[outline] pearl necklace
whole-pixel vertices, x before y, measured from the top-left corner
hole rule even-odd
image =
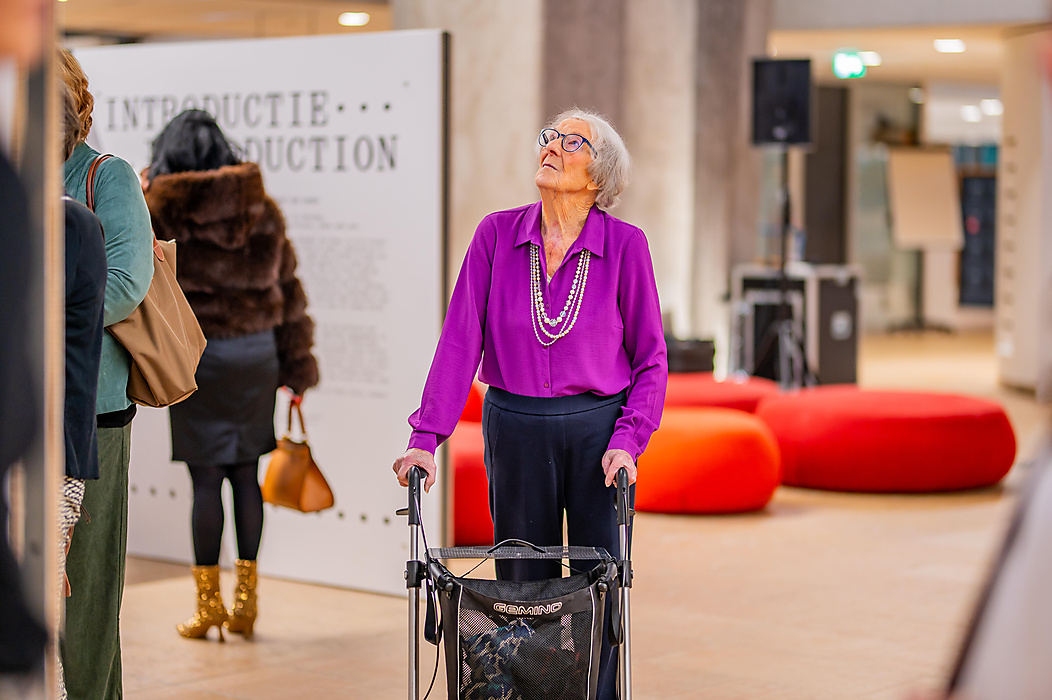
[[[554,319],[549,318],[545,311],[542,289],[539,256],[539,246],[531,243],[530,249],[531,285],[531,324],[538,342],[544,347],[549,347],[557,340],[567,335],[574,326],[580,310],[588,275],[591,251],[585,250],[581,253],[572,285],[565,304],[559,315]],[[554,328],[562,326],[558,332],[552,333],[548,327]],[[542,339],[541,331],[548,340]]]

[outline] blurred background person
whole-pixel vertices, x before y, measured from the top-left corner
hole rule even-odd
[[[37,395],[31,379],[33,374],[28,345],[30,322],[28,305],[19,302],[28,297],[33,266],[29,206],[26,191],[7,155],[0,149],[0,257],[0,483],[4,483],[9,470],[24,454],[37,431]],[[8,513],[6,496],[0,492],[0,653],[0,674],[23,674],[43,664],[47,632],[26,606],[19,567],[10,546],[7,531]],[[0,60],[12,60],[23,69],[39,64],[45,35],[48,0],[2,0],[0,4]],[[0,104],[0,108],[9,109],[11,105]]]
[[[126,397],[131,356],[109,333],[103,334],[96,401],[99,478],[85,482],[83,507],[90,516],[77,522],[65,566],[73,591],[67,602],[66,635],[62,649],[67,689],[71,697],[99,700],[122,697],[122,681],[119,620],[125,573],[131,424],[136,406]],[[95,212],[104,229],[107,272],[103,324],[109,326],[126,318],[144,299],[153,276],[152,239],[149,216],[137,176],[128,163],[114,156],[99,163],[94,182]],[[75,144],[64,166],[65,192],[85,204],[88,171],[100,154],[84,142],[91,130],[94,99],[88,89],[88,80],[74,56],[68,50],[60,50],[59,63],[63,81],[80,119],[67,125],[66,140]]]
[[[201,110],[188,110],[174,117],[153,142],[151,163],[144,175],[146,195],[157,237],[177,241],[177,277],[208,341],[196,374],[199,391],[170,408],[173,460],[187,462],[193,485],[192,529],[195,561],[193,572],[198,594],[196,615],[176,629],[187,638],[203,638],[215,626],[222,640],[224,628],[251,638],[256,617],[256,561],[262,533],[263,503],[258,478],[258,457],[275,449],[274,420],[276,392],[281,385],[289,388],[298,402],[305,390],[318,384],[318,366],[311,351],[314,324],[306,312],[307,299],[295,274],[296,258],[277,204],[266,195],[259,166],[242,161],[211,115]],[[238,554],[233,608],[227,613],[219,591],[219,560],[224,518],[221,490],[224,479],[231,483]]]

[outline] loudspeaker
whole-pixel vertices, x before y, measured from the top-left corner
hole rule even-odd
[[[857,377],[859,333],[858,312],[861,272],[856,266],[794,264],[787,272],[787,298],[795,333],[802,342],[807,365],[820,384],[856,383]],[[743,263],[732,269],[732,310],[730,372],[742,370],[751,375],[779,379],[777,372],[780,349],[776,343],[767,357],[761,357],[769,330],[778,318],[781,289],[779,270]]]
[[[752,140],[754,144],[808,144],[812,142],[811,129],[812,81],[809,59],[753,59],[753,133]]]

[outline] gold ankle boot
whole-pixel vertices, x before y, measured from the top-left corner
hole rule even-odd
[[[184,637],[197,639],[205,638],[210,628],[214,626],[218,628],[220,641],[224,641],[223,632],[223,623],[229,618],[221,598],[219,587],[219,566],[193,566],[192,570],[197,589],[197,611],[193,617],[185,623],[177,625],[178,632]]]
[[[246,639],[251,639],[253,635],[253,628],[257,613],[257,573],[256,560],[235,560],[236,582],[234,604],[226,625],[229,632],[242,634]]]

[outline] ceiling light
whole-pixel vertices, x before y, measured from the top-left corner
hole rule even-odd
[[[957,39],[937,39],[933,41],[934,47],[938,52],[945,53],[961,53],[965,51],[965,44],[963,40]]]
[[[879,53],[872,51],[863,51],[858,53],[859,58],[860,58],[865,66],[870,67],[880,66],[882,62],[882,59]]]
[[[973,123],[982,121],[982,112],[978,106],[974,105],[961,105],[960,112],[961,117],[964,121]]]
[[[916,104],[923,104],[925,101],[925,95],[923,89],[919,87],[911,87],[908,92],[910,101]]]
[[[980,109],[982,113],[988,116],[998,116],[1003,115],[1004,111],[1003,103],[998,99],[994,98],[992,99],[982,99],[980,102]]]
[[[370,16],[368,13],[358,12],[347,12],[341,14],[338,19],[339,25],[346,26],[357,27],[366,25],[370,20]]]

